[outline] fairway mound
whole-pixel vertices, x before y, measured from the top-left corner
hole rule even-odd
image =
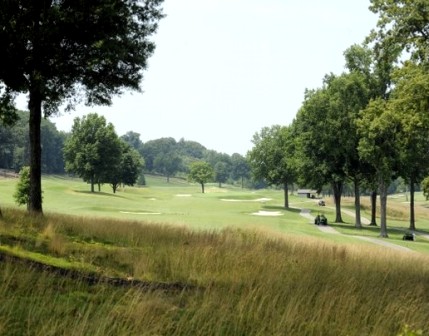
[[[257,199],[221,199],[221,201],[230,202],[264,202],[272,200],[271,198],[259,198]]]
[[[252,215],[261,216],[282,216],[283,214],[279,211],[264,211],[260,210],[260,211],[253,213],[252,214]]]
[[[161,215],[161,213],[155,212],[140,212],[124,211],[120,211],[120,213],[127,214],[144,215]]]

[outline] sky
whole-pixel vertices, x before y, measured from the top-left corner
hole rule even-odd
[[[344,51],[353,44],[360,44],[376,25],[377,18],[368,8],[370,0],[165,0],[163,7],[166,17],[160,21],[158,32],[152,37],[157,47],[144,74],[141,93],[129,92],[113,99],[113,104],[108,107],[89,107],[79,104],[74,111],[50,118],[60,130],[70,131],[74,118],[94,112],[105,116],[106,120],[114,124],[119,136],[129,131],[138,132],[143,142],[164,137],[197,141],[208,149],[229,154],[238,153],[244,155],[252,148],[252,136],[262,129],[276,124],[290,125],[303,102],[305,88],[313,89],[321,86],[324,75],[330,73],[339,74],[344,71]],[[26,104],[21,100],[20,108],[25,109]]]

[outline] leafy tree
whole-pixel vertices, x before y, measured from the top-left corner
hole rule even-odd
[[[190,168],[190,172],[188,176],[189,180],[192,181],[196,182],[200,184],[202,189],[202,193],[204,193],[205,192],[204,187],[206,183],[210,181],[213,177],[213,170],[212,166],[208,163],[203,161],[196,161],[192,163]]]
[[[233,153],[231,157],[231,176],[233,180],[241,180],[241,188],[243,188],[244,184],[244,180],[245,178],[249,178],[250,174],[250,167],[248,162],[245,157],[237,153]]]
[[[64,148],[64,157],[66,164],[66,171],[74,173],[83,178],[85,182],[89,182],[91,186],[91,192],[94,192],[94,184],[97,183],[109,182],[109,173],[113,170],[120,166],[122,149],[120,140],[115,132],[114,127],[111,123],[107,124],[105,118],[94,113],[81,118],[75,118],[70,138],[67,141]]]
[[[426,198],[426,200],[429,200],[429,177],[425,177],[421,183],[421,187],[422,187],[423,194]]]
[[[117,165],[111,167],[104,178],[105,182],[109,183],[112,187],[113,193],[116,193],[117,189],[121,184],[125,185],[132,186],[136,183],[144,165],[144,162],[139,153],[127,143],[121,140],[121,150],[120,161],[118,161]]]
[[[177,144],[179,155],[191,157],[195,159],[201,159],[204,157],[204,153],[208,150],[203,146],[199,143],[194,141],[186,140],[182,137]]]
[[[16,190],[13,196],[15,200],[18,205],[24,205],[29,206],[29,201],[30,179],[30,168],[27,166],[23,166],[19,173],[19,180],[16,187]]]
[[[343,191],[343,187],[347,176],[344,165],[346,152],[349,146],[343,146],[342,142],[347,135],[347,130],[346,123],[351,122],[338,114],[339,109],[331,108],[330,95],[328,84],[334,79],[333,75],[325,78],[324,86],[316,90],[306,90],[304,102],[298,113],[294,123],[294,131],[297,135],[296,140],[296,159],[294,160],[299,178],[299,184],[314,188],[320,191],[324,185],[329,184],[332,186],[336,210],[336,215],[335,222],[343,222],[341,214],[341,196]]]
[[[219,185],[219,189],[221,186],[221,184],[226,182],[229,176],[229,169],[228,164],[222,161],[219,161],[215,164],[214,169],[214,179]]]
[[[140,134],[136,132],[130,131],[128,131],[128,132],[120,137],[121,139],[122,140],[127,143],[133,148],[140,153],[142,152],[143,143],[140,139]]]
[[[176,145],[176,140],[170,137],[168,138],[162,138],[149,141],[143,144],[142,153],[143,158],[144,156],[147,171],[151,172],[155,169],[154,165],[154,161],[157,155],[164,153],[170,153],[175,151]]]
[[[68,108],[72,108],[78,98],[85,95],[87,105],[110,105],[112,95],[120,94],[125,87],[138,91],[142,76],[142,70],[146,68],[148,59],[154,51],[154,44],[149,38],[156,30],[158,21],[162,16],[160,8],[161,0],[132,0],[128,1],[112,0],[88,1],[29,1],[1,1],[0,22],[0,64],[0,83],[3,87],[0,106],[13,106],[16,93],[28,93],[30,152],[30,188],[29,211],[42,213],[41,179],[41,141],[40,130],[42,111],[46,117],[58,111],[58,107],[66,101]]]
[[[387,230],[387,197],[388,187],[392,180],[398,175],[399,169],[399,164],[398,160],[401,152],[399,145],[401,124],[400,117],[390,110],[386,101],[380,98],[376,100],[371,101],[367,108],[361,112],[362,118],[357,122],[360,139],[358,148],[360,157],[367,162],[371,164],[375,172],[375,177],[378,182],[378,189],[380,196],[380,237],[388,237]]]
[[[414,203],[415,185],[421,181],[429,172],[429,115],[427,112],[429,109],[429,82],[428,67],[411,62],[406,62],[403,68],[395,72],[394,78],[395,88],[389,100],[390,107],[396,115],[400,116],[401,126],[401,133],[398,140],[398,144],[400,147],[400,155],[398,159],[401,161],[400,175],[408,182],[410,193],[410,230],[415,230],[415,220]]]
[[[180,169],[182,164],[182,160],[176,152],[162,152],[157,154],[153,162],[153,170],[167,177],[167,182],[169,182],[170,177],[174,176]]]
[[[284,207],[289,208],[288,193],[288,187],[294,177],[294,171],[292,167],[291,162],[293,155],[293,151],[292,146],[293,142],[289,128],[276,125],[269,127],[264,127],[260,132],[255,134],[252,141],[254,146],[248,154],[248,159],[252,173],[255,178],[265,179],[271,185],[282,185],[284,192]]]
[[[370,38],[375,44],[375,48],[380,57],[392,57],[397,58],[405,56],[404,51],[414,60],[427,62],[429,54],[428,46],[429,38],[428,30],[429,18],[427,14],[428,4],[427,0],[399,0],[395,1],[389,0],[371,0],[370,10],[379,15],[377,26],[378,30],[374,30]]]

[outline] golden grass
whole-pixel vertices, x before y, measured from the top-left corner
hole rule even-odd
[[[88,285],[83,279],[71,279],[3,260],[0,271],[0,298],[0,331],[6,335],[26,334],[39,335],[399,335],[408,324],[410,330],[422,330],[422,334],[428,334],[429,298],[429,257],[415,253],[403,253],[370,246],[342,246],[315,239],[281,235],[274,237],[269,233],[228,229],[220,232],[193,232],[183,228],[100,219],[94,220],[58,215],[32,219],[18,211],[6,210],[0,228],[2,233],[20,232],[47,245],[46,254],[52,258],[77,259],[92,265],[103,274],[130,276],[136,279],[164,282],[179,282],[196,286],[184,291],[143,291],[136,288],[124,288],[103,284]],[[21,248],[32,248],[30,244],[20,243]],[[27,230],[22,229],[26,222]]]

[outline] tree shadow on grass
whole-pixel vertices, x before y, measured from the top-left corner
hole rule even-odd
[[[88,195],[95,196],[106,196],[111,197],[124,198],[123,196],[116,194],[104,192],[95,192],[87,191],[77,190],[73,190],[75,193]]]
[[[295,213],[299,214],[301,211],[300,209],[294,208],[286,208],[282,206],[265,205],[261,207],[265,210],[268,210],[283,211]]]

